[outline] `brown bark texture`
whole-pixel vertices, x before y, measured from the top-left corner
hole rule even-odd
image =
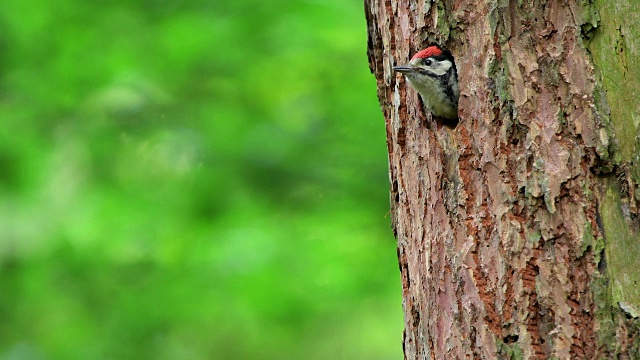
[[[607,270],[602,246],[604,235],[598,211],[603,173],[612,172],[610,129],[598,110],[596,74],[584,42],[592,29],[588,3],[575,0],[555,1],[460,1],[365,0],[369,38],[368,51],[371,70],[377,79],[378,95],[386,121],[391,187],[392,226],[397,237],[405,319],[404,348],[406,359],[469,359],[520,358],[531,359],[608,358],[614,354],[630,359],[626,348],[604,344],[597,313],[608,303],[592,288]],[[434,42],[450,50],[455,57],[460,85],[459,124],[454,128],[433,126],[428,111],[424,113],[417,94],[400,75],[394,74],[391,67],[406,63],[414,53]],[[630,328],[622,323],[619,333]]]

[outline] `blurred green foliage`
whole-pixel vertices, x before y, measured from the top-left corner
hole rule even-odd
[[[40,0],[4,0],[0,14],[0,359],[400,359],[402,323],[401,294],[394,240],[389,228],[387,163],[384,127],[366,57],[366,27],[361,1],[159,0],[118,1]]]

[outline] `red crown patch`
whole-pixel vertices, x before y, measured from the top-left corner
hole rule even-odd
[[[439,56],[443,54],[443,52],[439,47],[435,46],[430,46],[420,51],[413,56],[411,60],[417,59],[420,58],[425,58],[433,56]]]

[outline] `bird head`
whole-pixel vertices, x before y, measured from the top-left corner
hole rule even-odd
[[[397,66],[393,67],[394,71],[401,73],[411,79],[437,79],[449,73],[452,68],[455,69],[453,58],[449,52],[441,49],[438,45],[432,45],[415,54],[407,65]]]
[[[432,45],[415,54],[407,65],[397,66],[393,67],[393,70],[402,74],[406,77],[411,86],[415,88],[419,93],[425,104],[431,111],[434,115],[448,119],[453,119],[457,118],[457,112],[459,92],[456,68],[453,57],[449,52],[436,45]]]

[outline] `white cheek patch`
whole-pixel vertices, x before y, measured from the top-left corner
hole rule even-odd
[[[447,60],[442,60],[444,61],[437,62],[432,65],[429,70],[434,74],[438,76],[441,76],[447,73],[452,66],[453,65],[451,61]]]

